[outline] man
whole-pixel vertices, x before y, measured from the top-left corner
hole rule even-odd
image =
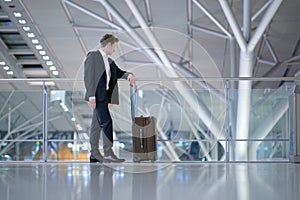
[[[84,63],[84,80],[86,91],[85,100],[87,100],[89,105],[93,110],[93,114],[90,133],[90,139],[91,149],[90,162],[124,162],[125,160],[117,157],[112,150],[113,142],[113,125],[108,106],[111,104],[118,104],[118,86],[117,79],[124,78],[128,80],[133,85],[135,81],[133,74],[119,69],[115,62],[108,56],[112,55],[115,51],[116,46],[119,39],[110,34],[105,34],[100,41],[101,46],[99,50],[89,52]],[[101,127],[103,131],[103,140],[104,156],[102,156],[99,150],[99,143]]]

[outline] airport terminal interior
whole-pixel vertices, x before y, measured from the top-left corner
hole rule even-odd
[[[300,192],[300,0],[98,0],[0,0],[0,199],[7,200],[24,199],[33,200],[70,199],[136,200],[195,199],[266,200],[299,199]],[[85,99],[85,62],[88,52],[100,50],[100,39],[105,34],[112,34],[119,40],[116,44],[116,50],[111,57],[120,68],[135,75],[136,84],[132,87],[125,78],[118,81],[119,103],[109,107],[113,123],[113,150],[118,157],[125,158],[125,163],[90,163],[91,148],[90,135],[93,112]],[[141,135],[151,126],[137,126],[136,117],[151,117],[153,128],[150,137]],[[103,154],[103,131],[100,131],[99,150]],[[152,150],[145,150],[154,145]]]

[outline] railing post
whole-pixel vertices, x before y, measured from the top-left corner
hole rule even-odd
[[[48,132],[47,121],[48,123],[48,93],[47,88],[45,84],[45,81],[43,81],[43,161],[46,162],[47,162],[47,152]]]
[[[300,85],[296,85],[294,92],[293,102],[292,100],[292,102],[294,107],[292,111],[291,119],[290,120],[291,124],[290,129],[291,127],[290,140],[291,140],[290,145],[290,161],[294,163],[300,163]]]
[[[226,116],[225,120],[226,124],[226,143],[225,148],[226,146],[225,150],[226,154],[225,155],[225,162],[229,162],[230,158],[230,142],[229,144],[230,138],[230,121],[229,117],[230,107],[231,103],[230,105],[229,92],[229,82],[227,79],[225,84],[226,92],[225,90],[226,105],[225,103],[226,107]]]

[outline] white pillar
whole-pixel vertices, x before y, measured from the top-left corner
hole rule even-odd
[[[236,139],[249,139],[249,127],[250,117],[251,97],[252,81],[246,80],[239,81],[238,92],[237,118],[236,121]],[[252,71],[254,63],[254,59],[253,52],[247,52],[241,51],[240,56],[240,66],[239,77],[252,77]],[[247,149],[248,142],[244,141],[239,141],[241,142],[236,142],[235,157],[236,160],[248,160],[248,153],[247,155],[248,147]]]

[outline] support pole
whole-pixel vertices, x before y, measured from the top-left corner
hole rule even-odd
[[[244,0],[243,5],[243,34],[246,42],[248,42],[250,38],[251,30],[251,1],[249,0]]]
[[[45,82],[43,82],[43,161],[46,162],[47,162],[47,149],[48,143],[47,145],[48,139],[48,125],[47,127],[48,119],[48,109],[47,111],[48,105],[48,93],[47,88],[45,84]]]
[[[299,82],[295,89],[294,94],[294,100],[293,98],[294,108],[292,118],[292,127],[291,138],[293,142],[292,142],[291,146],[292,146],[291,150],[290,161],[296,163],[300,163],[300,87]]]

